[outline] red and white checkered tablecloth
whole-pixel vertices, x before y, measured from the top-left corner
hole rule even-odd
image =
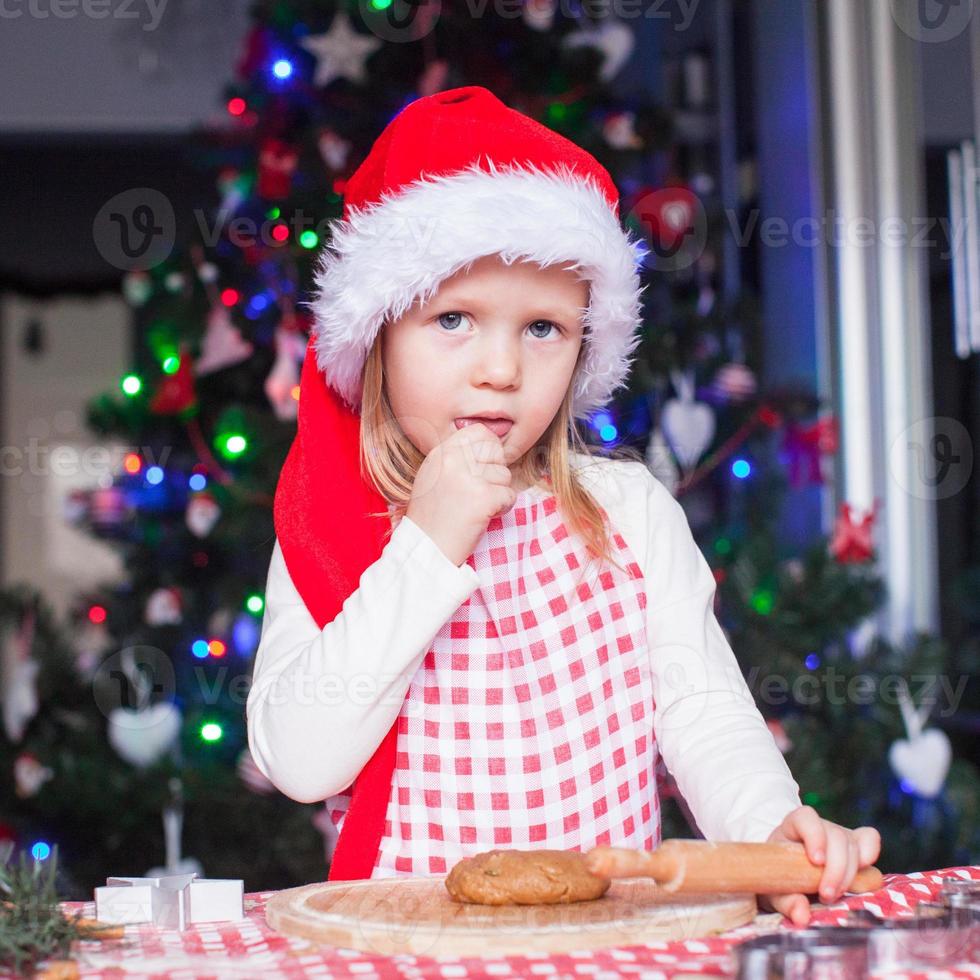
[[[144,925],[127,926],[122,940],[103,942],[87,941],[77,945],[75,956],[84,980],[103,978],[187,980],[202,978],[379,978],[469,978],[541,977],[550,980],[601,980],[625,976],[654,980],[698,976],[735,976],[736,962],[731,950],[738,942],[766,933],[795,928],[778,913],[760,914],[753,923],[703,940],[648,943],[553,955],[464,957],[438,958],[412,955],[382,956],[338,947],[320,946],[273,932],[265,923],[264,907],[272,892],[246,894],[246,919],[240,922],[200,925],[181,932]],[[937,900],[942,881],[948,877],[980,881],[980,865],[898,875],[886,875],[884,887],[875,893],[850,896],[830,906],[813,905],[811,924],[840,924],[850,909],[867,908],[888,918],[912,915],[918,901]],[[942,980],[946,978],[980,978],[980,964],[963,962],[954,969],[888,975],[903,980]],[[64,909],[94,917],[94,903],[64,903]]]

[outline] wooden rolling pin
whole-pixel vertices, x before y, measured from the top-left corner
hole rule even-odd
[[[715,842],[703,840],[667,839],[657,850],[649,851],[600,846],[586,852],[586,865],[593,874],[603,877],[652,877],[662,884],[665,891],[769,894],[818,893],[823,867],[810,861],[802,844],[794,842]],[[867,892],[882,888],[883,876],[877,867],[871,866],[858,871],[846,892]]]

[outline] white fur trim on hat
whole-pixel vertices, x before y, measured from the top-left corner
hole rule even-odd
[[[543,266],[566,263],[591,284],[590,303],[582,321],[587,334],[572,404],[573,417],[584,418],[606,403],[628,376],[632,355],[640,342],[641,294],[639,267],[648,251],[642,240],[631,241],[595,180],[565,166],[545,171],[533,165],[499,167],[489,160],[491,173],[474,164],[452,175],[414,180],[396,195],[382,194],[380,202],[332,223],[330,239],[318,257],[315,276],[316,294],[312,302],[317,363],[327,382],[356,413],[360,411],[363,364],[385,318],[398,319],[416,302],[427,303],[444,279],[480,257],[499,253],[503,261],[532,260]]]

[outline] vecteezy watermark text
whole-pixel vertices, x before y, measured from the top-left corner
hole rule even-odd
[[[124,458],[132,453],[138,453],[148,466],[164,466],[170,455],[172,447],[163,447],[157,458],[152,447],[121,447],[91,446],[81,449],[67,445],[48,446],[33,436],[26,446],[0,445],[0,477],[20,476],[26,473],[35,476],[45,476],[49,474],[62,477],[82,475],[97,477],[116,472]]]
[[[161,22],[168,0],[0,0],[0,19],[18,19],[24,17],[41,20],[51,19],[71,19],[82,17],[93,19],[136,20],[141,21],[141,29],[148,32],[155,30]]]

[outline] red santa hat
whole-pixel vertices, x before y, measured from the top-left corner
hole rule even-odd
[[[536,121],[506,106],[485,87],[473,86],[444,91],[412,102],[391,120],[345,188],[343,217],[335,223],[317,263],[313,326],[301,376],[297,433],[280,475],[274,506],[275,531],[292,581],[321,629],[336,617],[366,568],[380,557],[388,521],[367,514],[386,511],[386,500],[361,476],[359,440],[363,364],[384,321],[402,316],[414,303],[427,301],[447,278],[477,258],[498,253],[505,261],[527,260],[543,265],[568,264],[590,283],[590,301],[584,320],[584,347],[573,394],[572,414],[583,419],[606,402],[625,381],[639,337],[641,288],[639,270],[647,250],[641,240],[632,240],[619,223],[619,194],[608,172],[586,151]],[[383,831],[395,757],[397,721],[354,782],[349,809],[332,858],[329,880],[370,879]],[[309,746],[312,755],[329,747]]]

